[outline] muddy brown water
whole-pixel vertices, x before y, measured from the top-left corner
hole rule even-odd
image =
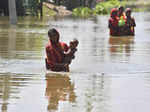
[[[150,13],[132,13],[136,21],[135,36],[113,37],[109,36],[109,32],[107,26],[108,16],[99,16],[95,18],[85,19],[65,18],[45,19],[41,20],[33,17],[19,18],[17,26],[10,26],[7,17],[0,17],[0,111],[3,112],[101,112],[149,112],[150,98],[150,36],[149,38],[150,30]],[[46,75],[44,60],[45,56],[45,46],[48,41],[47,34],[48,29],[53,27],[57,28],[61,36],[61,40],[67,43],[74,38],[78,38],[79,42],[78,51],[75,59],[70,66],[71,72],[68,74],[50,74]]]

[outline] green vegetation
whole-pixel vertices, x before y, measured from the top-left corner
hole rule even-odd
[[[96,14],[106,14],[110,13],[111,8],[118,7],[122,4],[117,0],[111,0],[107,2],[101,2],[97,4],[94,10]]]
[[[91,9],[87,7],[78,7],[80,8],[75,8],[73,11],[73,15],[75,16],[84,17],[88,17],[92,15],[93,15],[93,13],[92,9]]]
[[[89,4],[93,2],[91,2],[87,4],[87,2],[82,2],[85,1],[87,0],[81,0],[76,0],[77,5],[73,4],[72,4],[73,6],[71,7],[78,7],[70,10],[72,10],[72,15],[78,17],[86,17],[98,15],[105,14],[109,14],[112,8],[121,6],[128,7],[132,8],[133,11],[144,11],[148,9],[150,5],[150,2],[146,2],[146,4],[142,2],[138,2],[135,0],[105,0],[104,2],[100,2],[96,4],[96,5],[93,9],[89,8],[92,6]],[[45,6],[41,7],[42,2],[45,2],[49,0],[29,0],[29,4],[27,8],[22,8],[22,13],[24,10],[24,9],[29,12],[30,12],[30,14],[34,16],[38,16],[39,14],[39,13],[44,16],[56,16],[57,14],[54,10],[50,9]],[[70,5],[71,1],[65,2],[64,1],[68,1],[67,0],[63,0],[63,1],[59,3],[58,6],[63,4],[63,5],[67,7],[67,8],[71,6]],[[56,0],[52,0],[55,1],[54,5],[56,5],[57,4]],[[88,0],[86,1],[91,1],[93,0]],[[19,6],[18,4],[17,6]],[[44,13],[41,13],[42,12]]]
[[[30,9],[31,13],[31,15],[36,16],[38,15],[38,11],[39,7],[38,9],[39,3],[37,0],[29,0],[29,4],[28,8]]]
[[[97,4],[96,4],[95,8],[91,9],[83,7],[76,8],[73,10],[73,14],[74,16],[85,17],[91,16],[95,15],[108,14],[110,13],[111,9],[116,7],[116,8],[120,6],[124,6],[125,8],[129,7],[132,8],[133,11],[136,12],[146,11],[149,10],[150,4],[150,2],[147,1],[146,3],[141,1],[138,1],[138,2],[135,0],[121,0],[123,1],[117,0],[106,0],[108,1],[100,2]]]
[[[106,2],[102,2],[98,3],[94,9],[91,9],[86,7],[82,7],[76,8],[73,10],[73,14],[74,16],[78,16],[85,17],[93,15],[108,14],[109,14],[111,9],[115,7],[119,7],[120,5],[125,6],[126,4],[126,2],[121,2],[117,0],[110,0]]]
[[[23,0],[16,0],[16,5],[17,15],[20,16],[24,16],[25,14],[25,7],[23,5]]]

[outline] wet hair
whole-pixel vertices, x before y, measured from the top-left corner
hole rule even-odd
[[[131,14],[132,10],[129,8],[128,8],[124,11],[126,12],[130,12]]]
[[[111,17],[116,16],[117,16],[118,9],[117,8],[113,8],[112,10],[111,8],[111,14],[110,15]]]
[[[54,28],[51,29],[49,29],[48,34],[49,39],[50,38],[56,35],[58,35],[59,38],[59,32]]]
[[[79,41],[75,38],[74,37],[73,42],[76,42],[74,43],[79,44]]]
[[[75,37],[70,43],[70,44],[74,44],[75,47],[77,47],[79,43],[79,42]]]
[[[124,8],[125,7],[121,6],[117,9],[119,10],[123,10],[124,12]]]

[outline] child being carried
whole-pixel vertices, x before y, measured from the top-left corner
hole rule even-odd
[[[68,51],[64,53],[64,63],[66,63],[70,64],[73,58],[74,60],[75,56],[76,55],[74,55],[77,50],[77,45],[78,47],[79,41],[76,39],[72,39],[74,40],[70,41],[69,46],[69,50]]]

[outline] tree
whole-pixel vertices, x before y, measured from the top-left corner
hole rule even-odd
[[[10,23],[12,24],[16,24],[17,22],[16,8],[16,1],[14,0],[9,0],[8,5],[9,3],[9,13]]]

